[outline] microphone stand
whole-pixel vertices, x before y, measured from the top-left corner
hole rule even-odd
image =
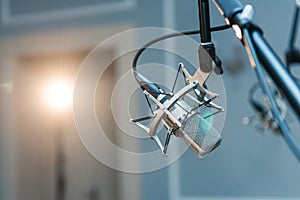
[[[286,68],[280,59],[264,38],[261,30],[257,26],[252,23],[250,18],[245,17],[244,8],[241,3],[237,0],[230,1],[230,3],[226,0],[214,0],[215,3],[224,16],[230,24],[230,25],[234,26],[236,31],[244,32],[244,30],[248,30],[256,52],[259,60],[262,64],[273,80],[276,85],[280,88],[285,95],[288,101],[300,119],[300,100],[299,102],[300,91],[299,87],[296,82],[291,76],[286,69]]]
[[[300,148],[285,122],[280,115],[280,112],[265,78],[264,72],[260,65],[260,62],[273,80],[277,87],[281,89],[290,104],[299,118],[300,118],[300,103],[299,99],[300,95],[300,91],[299,87],[295,81],[291,76],[282,62],[263,37],[261,29],[252,23],[251,19],[252,17],[252,6],[247,6],[243,7],[239,0],[233,0],[229,2],[228,0],[213,0],[217,7],[236,32],[237,35],[242,42],[246,49],[252,66],[254,69],[260,84],[265,95],[268,99],[269,106],[274,117],[277,122],[283,136],[286,142],[297,158],[300,162]]]

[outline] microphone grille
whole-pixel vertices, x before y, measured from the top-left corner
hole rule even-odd
[[[221,140],[220,134],[216,130],[206,119],[202,118],[200,114],[196,113],[187,119],[184,124],[183,131],[199,146],[201,150],[208,153],[218,146],[220,144]]]

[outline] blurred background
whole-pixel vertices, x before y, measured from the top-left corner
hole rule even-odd
[[[72,93],[76,76],[81,64],[92,49],[102,41],[111,36],[125,30],[142,27],[161,27],[180,31],[198,29],[198,18],[197,1],[161,0],[51,0],[0,0],[0,7],[0,128],[0,200],[115,200],[189,199],[300,199],[300,165],[284,141],[280,136],[267,132],[262,138],[257,135],[255,126],[246,126],[242,123],[243,117],[255,115],[247,101],[247,93],[251,86],[256,82],[256,78],[247,58],[244,48],[236,39],[233,31],[229,30],[212,34],[216,50],[223,63],[224,73],[223,78],[227,100],[225,125],[222,133],[223,141],[221,146],[205,159],[198,159],[194,152],[188,151],[172,165],[160,170],[143,174],[135,174],[119,172],[102,164],[92,157],[82,144],[76,132],[72,109]],[[295,3],[293,0],[241,0],[243,4],[250,3],[255,9],[254,21],[263,28],[265,36],[274,49],[283,60],[288,44]],[[107,130],[109,139],[118,143],[119,129],[114,121],[110,107],[113,86],[122,74],[129,69],[133,53],[126,57],[128,65],[121,62],[113,62],[100,80],[96,93],[96,115],[103,128]],[[123,47],[117,43],[99,50],[99,57],[94,62],[101,64],[115,55]],[[224,20],[212,3],[211,6],[211,26],[224,24]],[[139,151],[156,146],[152,141],[133,142],[130,148]],[[160,53],[155,61],[167,64],[170,59]],[[125,39],[127,45],[132,46],[139,40],[139,36]],[[294,118],[290,122],[299,135],[299,121]],[[138,103],[134,109],[143,109],[144,103]],[[145,55],[143,62],[148,63]],[[299,38],[296,45],[300,47]]]

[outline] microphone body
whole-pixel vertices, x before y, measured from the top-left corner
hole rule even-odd
[[[174,95],[172,94],[167,94],[156,84],[152,82],[135,70],[134,75],[145,95],[151,99],[156,105],[156,109],[154,112],[153,120],[149,128],[139,122],[139,118],[131,121],[147,132],[149,136],[155,141],[162,151],[165,156],[171,134],[181,138],[182,138],[191,149],[195,150],[199,157],[203,157],[220,145],[221,141],[221,136],[212,126],[207,120],[201,117],[200,112],[188,103],[184,98],[185,96],[192,99],[193,103],[201,104],[196,98],[192,98],[189,93],[195,90],[199,85],[197,81],[190,83]],[[157,136],[157,131],[159,124],[163,124],[167,131],[167,136],[165,144],[163,146],[162,144]]]

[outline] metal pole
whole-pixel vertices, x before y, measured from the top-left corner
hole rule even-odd
[[[209,1],[207,0],[198,0],[199,19],[200,35],[201,43],[207,43],[211,42],[211,38],[210,23],[209,3]]]
[[[212,61],[216,62],[215,61],[216,56],[215,53],[215,49],[214,45],[211,40],[210,20],[209,5],[209,1],[207,0],[198,0],[199,19],[200,33],[200,43],[198,51],[199,57],[199,62],[201,71],[206,72],[208,73],[212,71]],[[218,66],[216,70],[217,74],[221,74],[222,72],[221,66]]]
[[[288,72],[286,68],[279,58],[268,44],[264,39],[259,31],[253,31],[251,35],[253,40],[254,45],[258,55],[260,61],[263,65],[268,73],[271,77],[276,85],[280,88],[285,95],[288,101],[300,119],[300,91],[299,86],[296,82],[291,76]]]

